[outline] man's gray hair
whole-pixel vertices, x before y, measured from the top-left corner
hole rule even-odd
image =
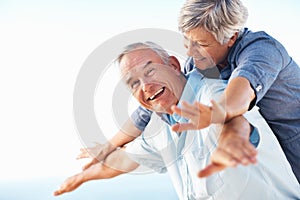
[[[166,50],[165,51],[162,47],[155,43],[153,42],[148,41],[144,42],[139,42],[131,44],[126,46],[122,52],[118,57],[116,61],[119,63],[120,63],[123,57],[124,56],[129,53],[133,51],[144,49],[150,49],[157,53],[161,58],[164,63],[166,64],[168,63],[169,55]]]
[[[179,30],[184,33],[189,31],[195,28],[203,28],[214,36],[216,40],[222,44],[225,44],[233,36],[235,32],[239,32],[243,31],[246,22],[248,17],[248,9],[244,6],[240,0],[187,0],[181,10],[179,18]]]

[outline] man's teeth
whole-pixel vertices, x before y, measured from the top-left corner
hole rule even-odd
[[[153,95],[148,99],[152,100],[160,93],[165,89],[163,88],[161,88],[161,89],[157,91],[154,95]]]

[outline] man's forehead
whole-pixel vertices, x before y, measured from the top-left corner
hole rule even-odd
[[[133,72],[137,70],[137,68],[139,68],[143,63],[144,58],[141,56],[137,57],[133,57],[128,55],[125,55],[121,61],[120,63],[121,71],[122,75],[128,74],[129,72]]]
[[[138,49],[140,50],[135,50],[124,55],[120,63],[121,71],[121,72],[123,75],[129,71],[135,70],[133,69],[143,67],[149,63],[150,61],[155,62],[161,61],[160,60],[160,58],[153,50],[149,49]]]

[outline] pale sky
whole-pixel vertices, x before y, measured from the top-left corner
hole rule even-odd
[[[73,116],[73,94],[75,81],[83,63],[93,50],[107,40],[120,33],[140,28],[162,28],[177,31],[177,22],[178,14],[184,0],[144,1],[133,0],[121,1],[72,0],[64,1],[32,1],[5,0],[0,2],[0,89],[1,93],[0,114],[0,132],[1,136],[0,145],[1,164],[0,169],[0,179],[18,179],[62,176],[66,177],[79,171],[84,161],[76,161],[75,158],[82,144],[75,127]],[[300,31],[296,26],[300,17],[299,11],[300,5],[299,0],[267,0],[263,1],[253,0],[245,1],[249,11],[248,27],[253,30],[264,30],[284,44],[292,57],[300,64]],[[113,133],[117,130],[112,121],[107,123],[110,132]],[[97,94],[95,98],[104,98],[103,94]],[[95,105],[96,110],[101,109],[101,105]]]

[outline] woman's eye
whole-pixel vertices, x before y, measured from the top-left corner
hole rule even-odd
[[[199,43],[200,42],[196,42],[196,45],[202,47],[208,47],[210,45]]]

